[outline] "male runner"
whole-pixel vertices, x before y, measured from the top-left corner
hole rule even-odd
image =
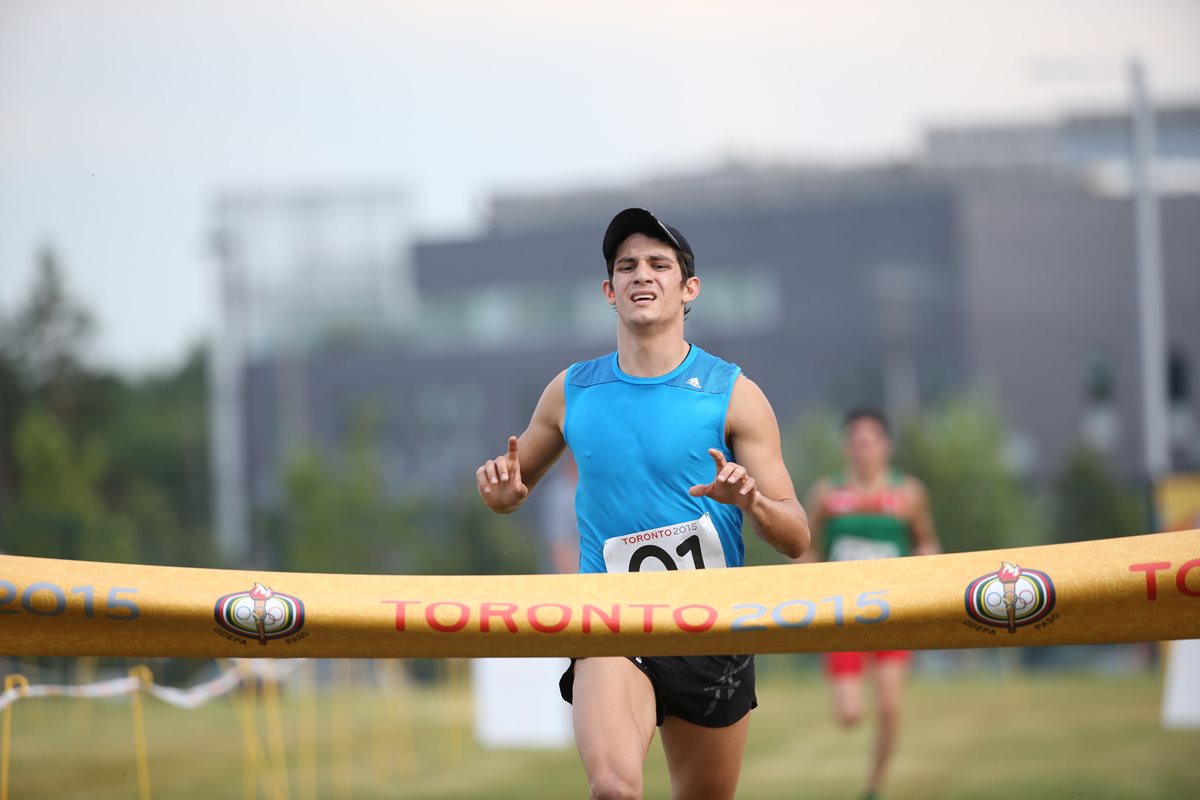
[[[843,426],[847,470],[819,481],[811,491],[806,505],[810,510],[814,546],[801,560],[814,561],[819,545],[831,562],[932,554],[940,552],[925,490],[918,480],[890,467],[891,445],[888,425],[883,413],[870,409],[854,409],[846,415]],[[854,726],[863,715],[863,674],[866,663],[871,663],[876,693],[878,728],[865,798],[878,798],[897,737],[900,697],[910,655],[909,651],[882,651],[870,653],[846,652],[825,654],[825,668],[832,685],[835,714],[844,726]]]
[[[601,283],[605,299],[616,310],[616,352],[568,367],[547,385],[522,436],[509,438],[507,451],[476,470],[478,490],[486,506],[502,514],[516,509],[567,445],[578,466],[577,508],[581,573],[742,566],[744,557],[743,514],[760,537],[787,556],[800,557],[810,540],[805,511],[796,498],[783,460],[777,422],[765,395],[735,365],[704,352],[684,338],[685,309],[700,293],[692,248],[680,232],[644,209],[627,209],[614,216],[602,240],[609,278]],[[733,798],[740,770],[751,709],[755,706],[753,656],[724,655],[697,657],[597,657],[574,660],[559,684],[565,700],[572,703],[575,738],[593,798],[639,798],[642,793],[642,769],[656,727],[660,727],[674,798]],[[674,529],[675,535],[654,552],[623,545],[629,534]]]

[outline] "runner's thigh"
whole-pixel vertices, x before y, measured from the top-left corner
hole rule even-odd
[[[625,657],[594,657],[577,660],[574,665],[573,722],[576,744],[590,781],[594,781],[606,773],[615,774],[631,783],[640,786],[643,763],[656,727],[656,710],[654,692],[649,679]]]
[[[726,800],[735,796],[749,728],[750,715],[746,714],[737,723],[724,727],[714,728],[696,725],[676,717],[668,717],[662,727],[662,741],[670,772],[673,797],[679,800]]]

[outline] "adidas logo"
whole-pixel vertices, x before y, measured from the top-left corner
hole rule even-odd
[[[685,382],[690,386],[696,389],[701,389],[701,384],[698,378],[692,377]]]

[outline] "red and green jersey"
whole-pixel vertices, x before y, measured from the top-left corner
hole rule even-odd
[[[834,475],[832,488],[824,497],[821,509],[824,524],[823,533],[828,561],[846,561],[889,558],[909,555],[911,551],[911,533],[908,521],[910,498],[903,490],[904,475],[896,470],[890,470],[888,484],[881,490],[866,492],[851,486],[843,474]]]

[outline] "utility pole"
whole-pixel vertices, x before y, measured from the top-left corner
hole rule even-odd
[[[1170,470],[1167,420],[1168,412],[1165,384],[1166,353],[1161,242],[1158,204],[1153,185],[1152,165],[1156,152],[1156,130],[1145,70],[1140,58],[1135,56],[1128,59],[1127,70],[1130,92],[1132,128],[1131,172],[1135,217],[1136,255],[1141,385],[1143,463],[1149,503],[1149,518],[1154,522],[1153,499],[1156,483]]]
[[[212,339],[209,368],[209,404],[213,515],[218,553],[231,566],[244,566],[252,554],[247,520],[245,452],[242,398],[248,286],[241,259],[241,242],[232,225],[232,212],[226,203],[218,207],[219,226],[216,235],[215,246],[219,269],[219,320]]]

